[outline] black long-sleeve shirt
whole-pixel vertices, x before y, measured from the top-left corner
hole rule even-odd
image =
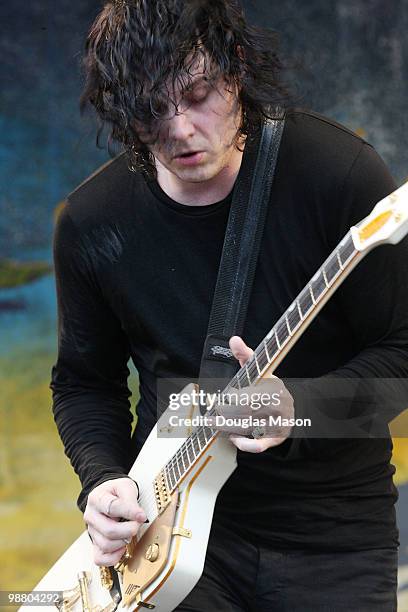
[[[77,502],[83,511],[89,491],[100,482],[127,473],[156,420],[156,382],[158,378],[197,377],[232,195],[217,203],[198,207],[179,204],[168,197],[155,182],[128,170],[125,155],[120,155],[79,186],[68,198],[55,230],[54,251],[59,317],[59,354],[52,372],[53,412],[65,450],[84,487]],[[218,496],[214,520],[229,521],[252,537],[279,548],[306,548],[346,550],[393,546],[397,543],[394,506],[397,496],[392,477],[390,438],[337,440],[291,439],[258,455],[238,451],[238,467]],[[258,344],[350,228],[372,211],[373,205],[395,188],[394,181],[374,149],[359,137],[334,122],[310,112],[296,111],[287,116],[256,274],[243,337],[250,347]],[[320,377],[330,372],[342,376],[375,377],[406,377],[408,370],[408,244],[406,239],[396,246],[384,245],[371,252],[348,277],[275,372],[280,377]],[[140,376],[140,400],[137,407],[138,422],[132,439],[127,364],[131,356]]]

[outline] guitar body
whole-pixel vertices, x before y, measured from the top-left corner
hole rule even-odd
[[[128,547],[129,556],[123,568],[118,573],[122,598],[116,609],[131,611],[151,607],[158,612],[170,612],[188,595],[202,574],[215,502],[219,491],[236,467],[236,449],[227,438],[217,435],[203,454],[199,456],[171,496],[168,505],[160,515],[147,525],[142,525],[137,535]],[[86,530],[66,551],[37,585],[34,591],[64,591],[65,604],[57,605],[61,610],[79,612],[89,607],[90,611],[115,610],[110,591],[102,585],[100,568],[93,563],[92,544]],[[148,518],[157,515],[157,506],[154,482],[163,467],[177,452],[191,432],[186,426],[184,438],[160,437],[169,427],[169,408],[162,416],[152,430],[129,473],[137,481],[141,495],[139,502]],[[199,413],[199,406],[192,406],[188,414],[193,417]],[[83,589],[82,596],[78,577],[81,573]],[[188,392],[189,386],[182,393]],[[110,568],[110,573],[117,571]]]

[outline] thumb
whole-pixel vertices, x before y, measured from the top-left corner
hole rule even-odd
[[[229,340],[229,345],[234,357],[239,361],[241,367],[249,360],[253,353],[253,350],[245,344],[245,342],[238,336],[234,336]]]

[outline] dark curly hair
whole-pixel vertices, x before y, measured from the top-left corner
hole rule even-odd
[[[114,0],[107,3],[97,17],[88,35],[83,63],[86,81],[80,102],[82,112],[90,103],[95,109],[100,122],[97,143],[106,125],[109,131],[108,142],[109,151],[112,143],[119,143],[127,151],[131,169],[142,169],[150,174],[155,172],[154,159],[147,146],[156,140],[160,120],[173,108],[177,113],[177,102],[171,96],[176,86],[184,93],[191,85],[192,69],[201,55],[207,63],[204,68],[207,80],[214,84],[222,77],[229,85],[236,86],[242,111],[242,122],[237,137],[246,136],[266,118],[274,115],[274,109],[284,106],[289,94],[281,79],[283,64],[277,53],[278,39],[276,32],[250,26],[246,23],[243,12],[236,0]],[[143,125],[143,140],[135,125]]]

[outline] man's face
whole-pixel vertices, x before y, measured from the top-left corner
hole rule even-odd
[[[206,79],[202,60],[193,72],[191,88],[181,93],[177,91],[173,92],[178,105],[178,113],[169,112],[169,118],[162,121],[156,143],[149,148],[154,155],[159,172],[161,165],[170,172],[177,182],[199,183],[213,179],[229,166],[236,151],[237,134],[241,121],[241,110],[236,93],[221,79],[216,84],[210,84]]]

